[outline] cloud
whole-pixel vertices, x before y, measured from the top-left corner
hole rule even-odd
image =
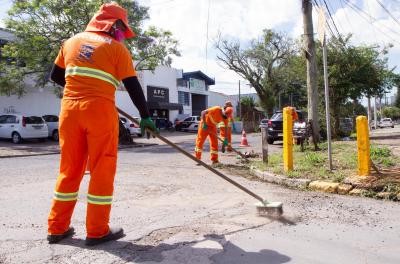
[[[173,67],[179,68],[185,71],[202,70],[211,77],[215,77],[217,82],[213,90],[230,94],[237,93],[237,83],[240,78],[237,74],[220,66],[215,57],[216,52],[213,46],[213,41],[219,33],[228,37],[234,37],[242,43],[246,43],[250,40],[261,36],[263,29],[270,28],[284,32],[293,38],[300,38],[303,33],[303,21],[301,9],[301,1],[296,0],[209,0],[141,0],[140,3],[150,7],[149,12],[151,18],[145,25],[153,25],[171,31],[175,38],[179,40],[182,57],[174,59]],[[332,14],[339,31],[344,34],[353,33],[353,44],[384,45],[390,43],[395,44],[389,54],[389,63],[392,68],[400,62],[400,25],[392,19],[376,0],[343,0],[337,1],[327,0]],[[396,17],[400,17],[400,4],[390,0],[378,0]],[[374,18],[370,19],[367,15],[353,9],[346,3],[350,1]],[[314,33],[317,33],[318,13],[313,8]],[[207,17],[208,21],[208,43],[207,40]]]

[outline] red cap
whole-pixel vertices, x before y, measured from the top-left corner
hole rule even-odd
[[[114,23],[119,19],[124,23],[126,27],[126,31],[124,33],[126,39],[136,36],[129,26],[127,16],[127,11],[116,3],[114,1],[110,3],[106,3],[101,6],[98,12],[93,16],[91,20],[87,26],[85,31],[98,32],[108,32]]]

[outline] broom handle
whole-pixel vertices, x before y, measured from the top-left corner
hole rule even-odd
[[[235,181],[231,179],[212,167],[204,162],[198,159],[194,156],[177,145],[165,138],[160,135],[155,133],[152,131],[148,129],[145,130],[150,133],[155,137],[172,147],[183,154],[197,163],[201,165],[212,172],[230,183],[248,194],[261,202],[264,202],[264,199],[238,183]],[[137,125],[139,125],[139,122],[134,118],[122,110],[117,107],[118,112],[125,117]]]

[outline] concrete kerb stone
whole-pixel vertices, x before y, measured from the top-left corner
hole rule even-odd
[[[374,180],[373,177],[368,176],[363,178],[356,182],[354,181],[359,176],[352,178],[352,182],[348,179],[344,181],[347,183],[338,183],[322,181],[314,181],[307,179],[292,179],[287,177],[256,169],[250,167],[250,173],[255,176],[264,181],[290,187],[303,189],[307,188],[318,191],[330,193],[335,193],[345,195],[361,196],[366,190],[368,185]],[[393,198],[398,201],[400,201],[400,193],[395,194],[393,193],[383,192],[377,194],[377,198],[384,199],[389,199]],[[349,183],[351,182],[354,184]]]
[[[339,183],[328,182],[322,181],[311,181],[308,186],[311,190],[315,190],[330,193],[337,193],[338,191]]]
[[[290,187],[299,188],[307,188],[307,187],[311,181],[312,180],[306,179],[293,179],[289,178],[279,175],[268,172],[262,171],[255,169],[251,168],[250,171],[253,175],[267,182],[281,185],[285,185]]]

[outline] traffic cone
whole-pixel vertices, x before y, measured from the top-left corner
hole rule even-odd
[[[248,147],[251,145],[249,145],[246,137],[246,133],[243,129],[242,131],[242,135],[241,144],[238,146],[243,147]]]

